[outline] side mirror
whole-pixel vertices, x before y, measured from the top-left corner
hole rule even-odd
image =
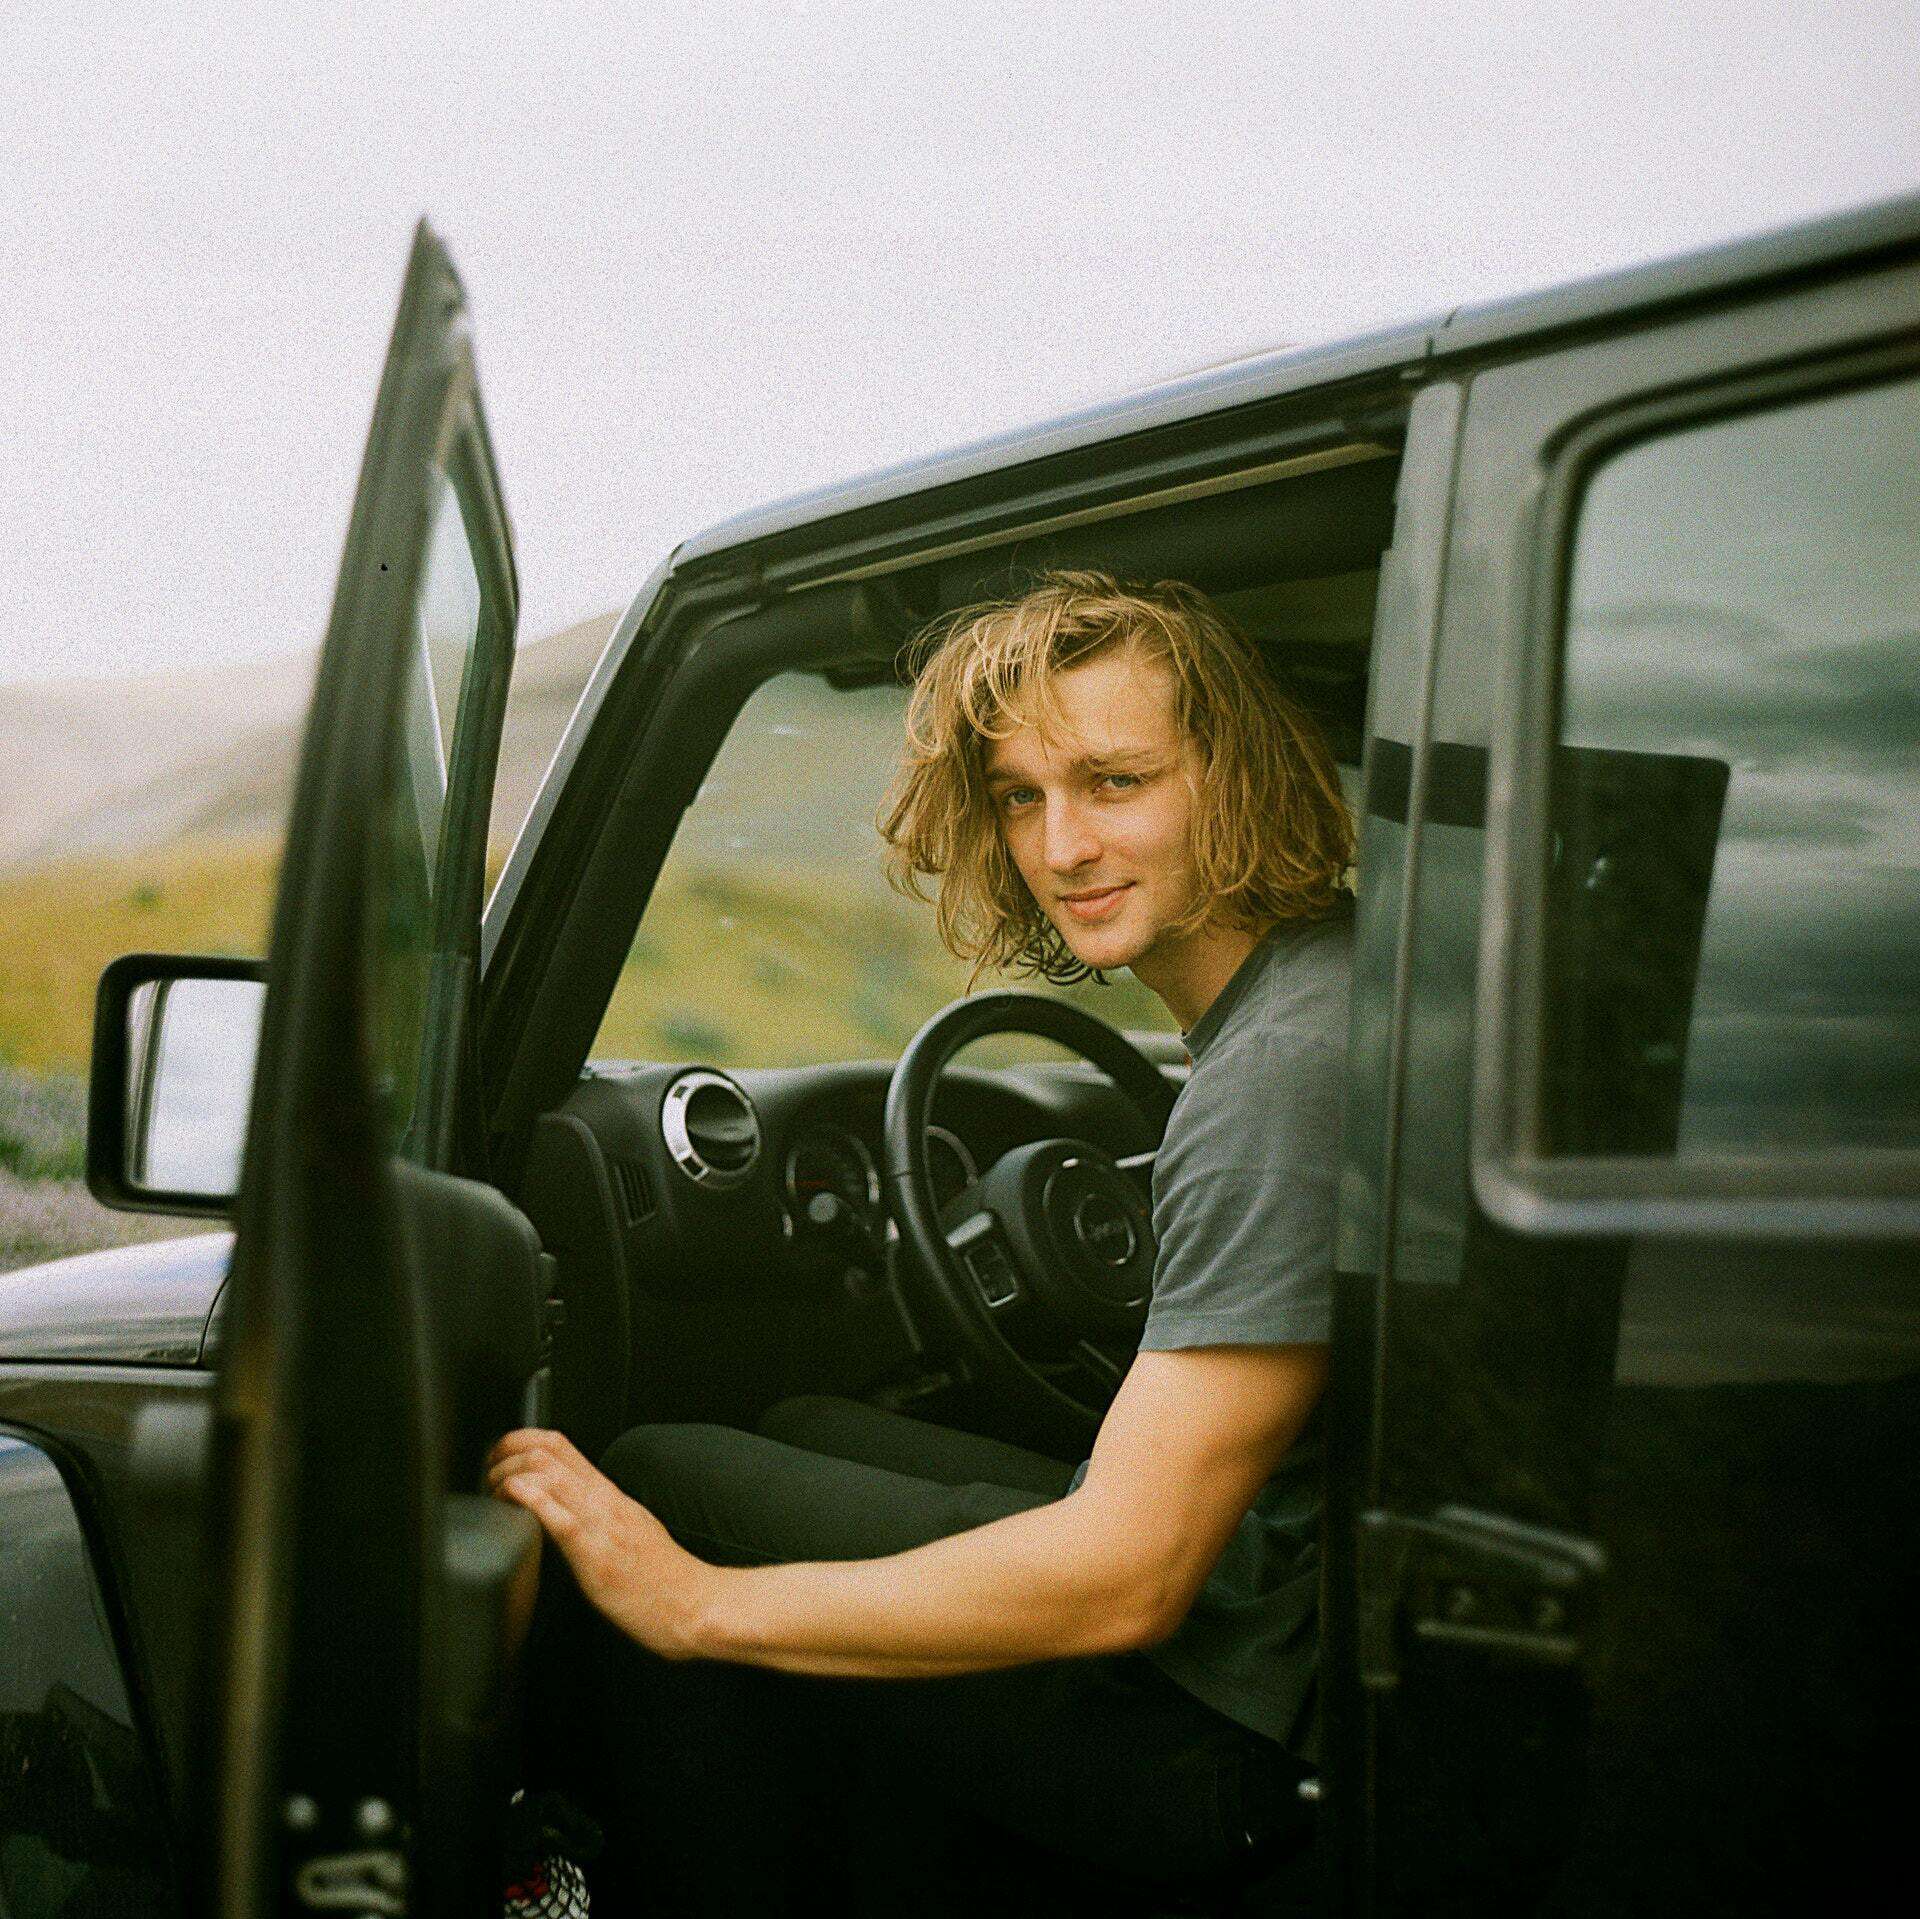
[[[104,972],[97,995],[89,1095],[87,1185],[99,1202],[128,1211],[221,1215],[231,1207],[239,1181],[265,992],[265,963],[196,956],[137,954],[116,959]]]

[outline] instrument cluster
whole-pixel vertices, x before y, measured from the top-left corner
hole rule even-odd
[[[783,1171],[783,1194],[795,1230],[822,1230],[857,1223],[875,1238],[883,1237],[888,1222],[884,1190],[875,1147],[855,1132],[838,1124],[819,1123],[809,1126],[790,1144]],[[927,1129],[929,1158],[936,1194],[943,1207],[978,1178],[979,1168],[973,1152],[957,1134],[935,1124]]]

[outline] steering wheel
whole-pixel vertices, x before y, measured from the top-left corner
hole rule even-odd
[[[994,991],[956,1001],[932,1017],[911,1040],[894,1069],[883,1114],[884,1175],[904,1254],[922,1277],[971,1373],[1030,1442],[1050,1451],[1084,1451],[1124,1370],[1105,1348],[1136,1345],[1147,1314],[1155,1250],[1148,1201],[1134,1175],[1097,1144],[1070,1138],[1044,1139],[1009,1151],[943,1208],[936,1198],[926,1140],[934,1092],[942,1071],[961,1048],[992,1033],[1024,1032],[1060,1043],[1105,1072],[1160,1138],[1175,1096],[1158,1067],[1109,1024],[1064,1001],[1018,991]]]

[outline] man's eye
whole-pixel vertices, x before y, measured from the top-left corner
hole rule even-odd
[[[1103,784],[1111,790],[1126,791],[1138,787],[1142,782],[1142,778],[1139,774],[1115,772],[1103,776]]]
[[[1034,789],[1023,787],[1002,789],[1000,802],[1003,809],[1008,810],[1030,803],[1035,797]]]

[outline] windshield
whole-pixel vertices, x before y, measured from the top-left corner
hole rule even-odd
[[[906,690],[891,685],[841,691],[812,675],[793,673],[766,682],[743,708],[679,830],[592,1050],[594,1059],[699,1059],[721,1065],[787,1065],[895,1056],[931,1014],[967,990],[969,968],[939,946],[932,907],[901,897],[886,882],[876,824],[904,739]],[[1016,986],[1073,999],[1118,1027],[1172,1032],[1173,1023],[1157,999],[1129,976],[1062,989],[1014,976],[985,974],[975,988]],[[1048,1049],[1014,1043],[1021,1055]]]

